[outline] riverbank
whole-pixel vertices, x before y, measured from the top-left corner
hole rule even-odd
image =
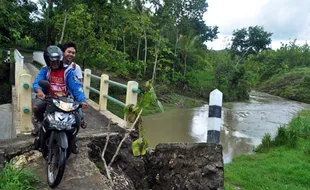
[[[291,121],[287,127],[280,127],[277,136],[273,139],[271,139],[270,135],[265,135],[260,146],[257,147],[257,153],[252,155],[243,155],[235,157],[231,163],[225,165],[224,169],[225,173],[225,188],[228,189],[310,189],[310,143],[309,139],[310,135],[310,110],[300,112],[292,121]]]
[[[193,98],[174,93],[170,93],[172,94],[166,94],[159,97],[158,100],[163,104],[165,112],[166,111],[174,109],[183,109],[196,108],[201,107],[207,104],[208,104],[208,100],[204,100],[196,98]],[[161,109],[156,105],[151,105],[149,108],[145,109],[142,115],[145,116],[161,112]],[[231,103],[228,102],[226,103],[223,102],[223,107],[231,109],[233,107]]]
[[[310,68],[306,67],[299,67],[301,68],[296,68],[292,70],[284,72],[282,72],[271,77],[269,80],[265,81],[259,85],[258,90],[261,91],[278,96],[291,100],[293,100],[301,102],[310,103]]]
[[[208,103],[209,102],[199,99],[192,98],[177,94],[174,93],[163,95],[157,98],[163,104],[165,112],[167,110],[182,108],[190,108],[199,107]],[[161,112],[160,108],[156,105],[152,105],[144,111],[143,116]]]
[[[158,99],[162,104],[164,108],[164,112],[165,111],[173,109],[188,108],[200,107],[208,103],[209,102],[199,99],[197,99],[188,97],[173,93],[169,94],[167,94],[159,96]],[[123,109],[114,103],[110,101],[108,101],[108,106],[107,106],[109,110],[110,111],[119,117],[123,118]],[[145,116],[161,112],[161,110],[159,106],[155,104],[153,104],[143,110],[142,116]],[[123,98],[118,98],[121,99]]]

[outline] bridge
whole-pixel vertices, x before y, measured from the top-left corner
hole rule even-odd
[[[108,75],[104,74],[100,76],[93,75],[90,69],[86,69],[83,71],[84,77],[83,86],[85,95],[89,106],[87,109],[83,110],[85,115],[85,119],[88,124],[88,129],[79,131],[82,133],[88,133],[95,130],[97,134],[98,130],[102,131],[106,130],[109,119],[120,128],[127,128],[132,124],[124,118],[120,118],[107,109],[107,101],[111,101],[123,108],[126,106],[131,104],[136,105],[139,91],[138,83],[134,81],[128,81],[127,85],[110,80]],[[33,61],[41,67],[45,66],[45,62],[43,58],[43,52],[33,52],[32,56],[28,55],[24,56],[16,49],[14,50],[15,74],[15,84],[12,88],[13,119],[13,131],[16,131],[15,135],[22,134],[29,134],[33,128],[32,119],[32,104],[35,94],[32,88],[32,84],[39,71],[37,67],[32,64]],[[116,99],[108,94],[109,90],[109,86],[115,86],[124,89],[126,92],[126,101],[124,102]],[[99,95],[99,103],[97,103],[89,97],[90,91]],[[92,80],[100,80],[100,89],[96,89],[90,85]]]
[[[210,93],[210,97],[216,97],[210,102],[209,117],[209,122],[213,125],[208,132],[208,143],[173,143],[161,144],[153,151],[147,152],[147,159],[133,156],[131,148],[133,141],[137,139],[138,134],[132,134],[126,139],[118,156],[117,163],[114,167],[121,171],[114,172],[112,179],[116,189],[154,189],[160,185],[164,189],[173,189],[180,186],[180,181],[184,182],[184,189],[189,185],[195,189],[194,187],[203,187],[203,189],[223,189],[224,184],[222,146],[218,144],[219,142],[219,130],[221,113],[222,95],[217,89]],[[84,130],[80,130],[78,136],[80,148],[80,154],[70,156],[68,161],[63,179],[57,189],[62,190],[76,189],[80,190],[89,189],[111,189],[107,182],[107,178],[99,171],[102,151],[108,138],[109,146],[106,158],[111,158],[124,135],[124,131],[132,124],[124,118],[119,118],[107,109],[107,101],[112,101],[122,107],[132,104],[136,104],[139,91],[137,82],[129,81],[126,85],[109,80],[109,76],[104,74],[99,77],[92,74],[90,69],[85,69],[83,86],[87,100],[90,106],[85,110],[86,120],[89,126]],[[46,172],[43,166],[45,162],[41,155],[38,151],[31,151],[31,146],[34,139],[29,134],[33,127],[31,119],[32,111],[32,101],[35,95],[32,91],[32,83],[38,72],[37,68],[31,64],[33,60],[38,63],[40,68],[44,65],[42,52],[33,52],[33,54],[23,56],[18,50],[14,50],[14,58],[15,84],[12,88],[13,125],[16,138],[12,135],[12,139],[0,142],[0,171],[5,160],[17,159],[17,163],[24,163],[22,166],[32,171],[44,181],[46,178]],[[112,97],[107,93],[110,85],[116,86],[120,88],[126,89],[126,101],[122,102]],[[91,100],[89,94],[91,91],[99,95],[99,103]],[[99,91],[90,85],[92,80],[100,80],[100,85]],[[111,133],[107,134],[107,126],[110,119],[113,123],[110,128]],[[42,184],[38,189],[48,189],[47,184]],[[94,165],[99,161],[99,165]]]
[[[103,74],[100,76],[93,75],[89,69],[85,69],[83,87],[89,105],[87,109],[83,110],[86,121],[88,125],[85,130],[81,129],[78,135],[78,144],[80,148],[80,153],[76,155],[72,155],[66,166],[66,172],[61,183],[57,189],[61,190],[78,189],[110,189],[106,184],[105,179],[98,169],[94,162],[89,159],[89,152],[94,150],[89,148],[90,141],[96,141],[103,139],[107,136],[107,128],[110,118],[112,122],[110,129],[110,137],[116,136],[122,131],[132,125],[124,118],[120,118],[112,113],[107,108],[107,101],[112,101],[123,108],[127,105],[132,104],[136,105],[139,91],[137,82],[133,81],[129,81],[126,85],[110,80],[108,75]],[[40,70],[31,62],[37,63],[39,68],[44,66],[45,62],[43,58],[43,52],[33,52],[31,55],[27,54],[23,55],[15,48],[14,55],[14,62],[12,70],[14,74],[14,84],[12,87],[12,117],[13,124],[8,126],[12,126],[12,129],[2,130],[9,133],[5,137],[12,137],[7,140],[0,139],[0,172],[4,161],[25,153],[27,157],[18,157],[17,163],[24,163],[23,167],[27,168],[39,176],[41,180],[45,181],[46,177],[46,173],[44,168],[45,163],[40,154],[36,151],[31,151],[31,147],[34,140],[30,133],[33,128],[32,119],[32,105],[35,95],[32,88],[32,83]],[[122,102],[112,97],[108,94],[108,90],[111,85],[124,89],[126,96],[126,101]],[[89,98],[90,91],[99,95],[99,104]],[[92,80],[100,80],[100,89],[96,89],[90,85]],[[38,189],[48,189],[47,184],[42,184]],[[34,162],[28,160],[35,157]]]

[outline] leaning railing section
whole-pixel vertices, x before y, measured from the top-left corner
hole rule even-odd
[[[46,64],[43,56],[43,52],[41,51],[34,51],[33,54],[33,61],[37,64],[42,65],[40,66],[45,66]]]
[[[129,81],[128,80],[127,85],[123,84],[110,80],[109,81],[109,76],[105,74],[102,74],[101,77],[91,74],[91,70],[89,69],[85,69],[84,74],[84,81],[83,86],[85,95],[88,100],[88,103],[103,114],[112,119],[112,121],[117,123],[122,127],[127,127],[131,124],[130,123],[125,117],[122,119],[117,116],[109,111],[107,109],[107,105],[108,101],[114,102],[114,103],[123,108],[127,107],[126,106],[131,104],[136,105],[137,103],[138,93],[139,95],[140,91],[138,87],[138,83],[135,81]],[[109,85],[111,86],[115,86],[126,90],[126,100],[127,101],[123,102],[113,97],[108,94],[109,89]],[[100,81],[100,89],[98,90],[90,86],[92,78]],[[89,96],[90,92],[93,92],[99,95],[99,102],[98,104],[90,99]]]

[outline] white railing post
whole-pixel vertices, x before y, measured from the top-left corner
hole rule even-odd
[[[15,63],[18,62],[19,62],[19,57],[18,59],[19,56],[17,52],[19,51],[16,49],[14,51],[14,59]]]
[[[132,91],[132,89],[138,89],[138,83],[135,81],[128,81],[127,84],[126,98],[126,102],[125,103],[127,107],[129,105],[132,104],[135,106],[137,103],[138,94]],[[129,123],[131,122],[127,121],[126,115],[124,118],[125,122],[126,120],[127,126],[127,127],[131,124]]]
[[[127,84],[126,99],[126,106],[131,104],[136,105],[137,103],[138,94],[132,91],[132,89],[138,89],[138,83],[135,81],[128,81]]]
[[[24,62],[24,58],[21,54],[16,48],[14,51],[14,56],[15,62],[19,62],[22,68],[23,68]]]
[[[22,68],[18,70],[17,75],[17,81],[15,81],[15,86],[17,97],[17,108],[19,112],[21,107],[19,106],[22,105],[24,104],[20,104],[20,95],[22,94],[23,86],[22,87],[23,83],[24,82],[25,82],[22,76],[23,74],[27,74],[26,70]]]
[[[90,91],[87,87],[88,86],[90,86],[91,80],[91,76],[89,75],[88,77],[88,74],[91,74],[91,70],[89,69],[85,69],[84,72],[84,79],[83,88],[85,95],[86,99],[89,99],[89,95]]]
[[[105,82],[105,80],[109,80],[109,76],[105,74],[102,74],[101,77],[100,83],[100,87],[99,104],[99,110],[102,111],[107,110],[107,98],[104,97],[104,95],[108,95],[108,93],[109,83]]]
[[[20,61],[22,67],[23,69],[24,63],[24,57],[22,55]]]
[[[223,96],[222,92],[217,89],[215,89],[210,93],[209,102],[209,109],[208,124],[207,139],[207,143],[212,143],[219,144],[220,140],[220,134],[222,110],[222,102]]]
[[[20,86],[19,102],[20,110],[20,132],[24,133],[26,132],[30,132],[32,128],[32,121],[31,117],[32,113],[32,107],[31,86],[31,82],[32,76],[28,74],[21,74],[20,79],[21,79],[20,82],[19,86]]]
[[[15,70],[15,87],[17,86],[19,78],[19,72],[22,68],[23,69],[24,62],[24,58],[16,48],[14,51]]]
[[[15,61],[15,86],[16,88],[19,80],[20,73],[23,68],[20,63],[20,62]]]

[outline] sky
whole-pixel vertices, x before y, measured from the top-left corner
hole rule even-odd
[[[233,30],[259,25],[259,26],[263,26],[265,31],[273,33],[271,37],[272,41],[271,48],[276,49],[280,47],[281,43],[287,43],[297,38],[296,44],[302,45],[306,43],[310,44],[310,0],[207,0],[208,6],[207,12],[204,15],[204,19],[207,25],[212,26],[218,25],[219,29],[218,39],[207,43],[207,46],[212,49],[217,50],[224,49],[227,45],[232,36]]]

